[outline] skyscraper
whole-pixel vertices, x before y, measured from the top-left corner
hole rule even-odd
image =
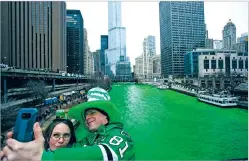
[[[72,73],[84,74],[84,53],[83,55],[84,47],[83,39],[84,37],[84,29],[83,18],[81,14],[80,10],[67,10],[67,17],[66,21],[67,25],[67,72]]]
[[[32,1],[20,2],[12,1],[10,2],[0,2],[1,20],[1,55],[4,59],[4,63],[10,66],[25,69],[44,69],[56,71],[66,71],[66,24],[65,20],[66,16],[66,2],[38,2]]]
[[[152,69],[153,69],[152,67],[153,65],[152,60],[152,56],[156,55],[155,44],[155,36],[149,36],[145,38],[143,42],[143,74],[145,77],[152,76],[152,71],[153,73]]]
[[[109,49],[108,48],[108,35],[101,35],[101,44],[100,55],[100,59],[101,73],[104,74],[105,74],[105,50]]]
[[[93,56],[94,62],[93,60],[94,64],[94,74],[97,76],[99,76],[100,71],[101,73],[100,62],[100,50],[97,50],[91,54],[93,54]]]
[[[116,74],[116,64],[120,59],[120,57],[122,57],[126,58],[126,29],[122,27],[121,2],[119,1],[109,1],[108,4],[108,49],[106,52],[107,59],[106,57],[107,62],[105,64],[108,69],[109,73],[105,73],[110,76],[115,76]]]
[[[241,34],[241,36],[237,38],[237,43],[243,42],[248,40],[248,33],[245,33]]]
[[[201,47],[205,47],[205,34],[204,11],[204,1],[190,1],[184,2],[178,1],[172,2],[174,1],[165,1],[159,3],[160,32],[161,59],[161,71],[163,76],[166,77],[170,75],[177,76],[183,76],[184,72],[184,54],[189,51],[190,51],[194,48]]]
[[[248,53],[248,33],[244,33],[240,35],[242,36],[237,38],[237,44],[236,42],[233,46],[233,49],[241,52],[245,52]]]
[[[209,39],[208,35],[208,31],[206,27],[206,24],[205,26],[206,31],[205,38],[205,47],[209,49],[213,49],[213,43],[214,43],[213,39]]]
[[[84,53],[83,51],[84,57],[84,74],[87,75],[93,75],[94,73],[94,64],[93,55],[91,51],[90,52],[90,48],[88,42],[88,34],[86,28],[84,28]]]
[[[144,39],[143,48],[144,51],[142,52],[148,56],[151,56],[156,55],[156,49],[155,40],[155,36],[153,36],[149,35],[148,37]]]
[[[230,50],[234,47],[233,46],[236,42],[236,27],[232,22],[230,18],[228,22],[226,25],[225,24],[223,31],[222,30],[223,36],[223,48],[226,49]]]

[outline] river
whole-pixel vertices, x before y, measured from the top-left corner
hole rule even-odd
[[[135,143],[136,155],[136,160],[220,160],[227,159],[248,158],[248,111],[244,109],[234,108],[221,108],[200,102],[194,97],[189,96],[169,90],[160,90],[154,87],[147,85],[132,85],[114,84],[110,93],[112,101],[116,104],[120,111],[125,128],[132,137]]]

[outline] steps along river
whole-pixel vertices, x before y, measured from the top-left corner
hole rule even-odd
[[[248,111],[244,109],[234,108],[225,109],[210,105],[200,102],[194,97],[189,96],[169,90],[160,90],[154,87],[147,85],[132,85],[114,84],[110,93],[112,101],[116,104],[122,115],[122,119],[126,129],[130,134],[135,142],[136,148],[136,159],[139,160],[196,160],[218,160],[229,159],[248,158]]]

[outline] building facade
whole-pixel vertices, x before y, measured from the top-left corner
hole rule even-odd
[[[224,27],[224,28],[222,32],[223,36],[223,48],[228,50],[232,50],[233,46],[236,42],[236,28],[235,24],[233,24],[231,20],[230,18],[228,22]]]
[[[193,78],[201,77],[205,77],[216,76],[214,77],[222,76],[231,77],[229,76],[240,75],[247,76],[248,68],[248,58],[247,53],[239,52],[234,50],[216,49],[202,49],[200,48],[187,53],[184,58],[184,71],[186,76],[189,77],[195,77]]]
[[[158,55],[154,55],[152,58],[152,74],[153,78],[160,78],[161,76],[161,57],[158,53]]]
[[[208,34],[208,30],[206,28],[206,24],[205,26],[206,31],[205,40],[205,48],[212,49],[213,49],[213,39],[209,39]]]
[[[67,72],[71,73],[84,74],[84,53],[83,55],[84,47],[83,39],[84,37],[84,31],[83,18],[81,14],[80,10],[67,10],[67,15],[66,19],[67,27]]]
[[[233,50],[200,50],[198,51],[199,55],[198,60],[199,73],[199,77],[220,76],[225,76],[229,77],[237,75],[244,76],[248,77],[247,76],[248,70],[248,54],[246,53],[240,52]]]
[[[169,75],[176,76],[184,76],[184,54],[198,47],[205,47],[205,34],[204,11],[204,1],[194,1],[184,2],[176,1],[178,2],[168,1],[161,1],[159,4],[160,33],[161,58],[161,72],[164,77],[168,77]]]
[[[135,59],[135,67],[134,72],[135,78],[142,79],[144,78],[143,69],[143,56],[142,55],[136,58]]]
[[[200,52],[195,50],[190,52],[189,52],[184,55],[184,75],[187,77],[198,77],[199,73],[198,58],[200,54]]]
[[[208,39],[210,38],[206,39],[205,40],[205,47],[208,49],[213,49],[213,43],[214,43],[213,39]]]
[[[116,74],[115,78],[118,80],[127,80],[131,79],[131,66],[130,62],[124,60],[126,59],[122,56],[121,56],[119,61],[116,64]]]
[[[233,46],[233,50],[236,50],[242,52],[248,52],[248,41],[244,41],[244,42],[235,43]]]
[[[88,42],[88,38],[87,31],[84,27],[84,53],[83,51],[84,57],[84,74],[87,75],[93,75],[94,73],[94,61],[92,51],[91,53],[90,48]]]
[[[237,43],[244,42],[244,41],[248,41],[248,33],[244,33],[242,34],[241,35],[241,36],[237,38]]]
[[[124,57],[126,60],[126,31],[125,27],[122,27],[121,1],[109,1],[108,4],[108,50],[105,51],[106,54],[105,54],[107,58],[104,60],[106,60],[105,64],[106,68],[106,74],[110,77],[116,76],[116,63],[120,61],[120,57]]]
[[[247,52],[248,54],[248,35],[249,34],[245,33],[241,35],[242,36],[237,38],[237,44],[236,42],[233,46],[233,49],[241,52]]]
[[[150,35],[144,39],[143,46],[143,51],[145,55],[150,56],[156,55],[156,49],[155,40],[155,36],[152,36]]]
[[[135,78],[142,80],[152,81],[154,77],[155,78],[161,78],[161,59],[160,55],[147,56],[149,57],[146,59],[146,63],[144,62],[145,60],[143,57],[143,54],[135,59],[135,68],[134,72]]]
[[[101,35],[101,40],[100,45],[101,43],[100,54],[100,60],[101,72],[104,76],[105,74],[105,50],[109,49],[108,48],[108,35]]]
[[[213,40],[213,49],[222,49],[223,47],[223,41],[221,40]]]
[[[67,62],[66,57],[66,2],[16,2],[0,2],[1,18],[1,61],[10,66],[23,69],[41,69],[49,71],[66,71],[66,66]]]
[[[101,70],[100,56],[101,50],[95,50],[97,51],[93,52],[93,56],[94,62],[93,60],[94,64],[94,73],[96,76],[100,76]]]

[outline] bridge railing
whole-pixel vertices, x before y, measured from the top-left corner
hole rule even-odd
[[[10,76],[20,74],[25,75],[32,75],[39,76],[37,75],[47,76],[58,77],[65,78],[69,78],[86,79],[98,79],[98,78],[92,75],[86,75],[71,73],[58,73],[46,71],[38,70],[39,71],[35,70],[21,69],[11,68],[13,67],[9,67],[7,68],[1,68],[1,76]]]

